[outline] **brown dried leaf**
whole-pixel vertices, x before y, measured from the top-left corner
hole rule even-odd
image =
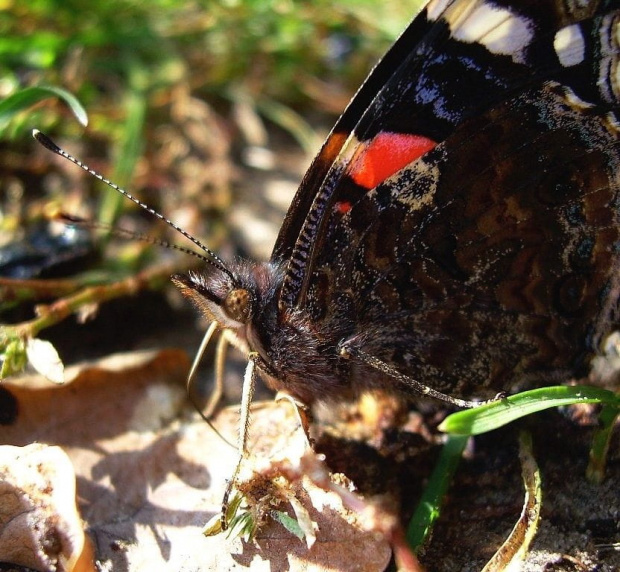
[[[339,497],[321,490],[307,492],[300,486],[297,496],[319,528],[312,550],[277,523],[269,523],[251,543],[221,535],[205,539],[201,529],[210,517],[219,513],[224,487],[238,458],[235,448],[223,442],[186,404],[183,385],[189,364],[185,352],[170,350],[137,358],[131,354],[76,370],[68,367],[67,378],[73,380],[63,386],[52,386],[44,380],[32,378],[5,385],[17,399],[19,414],[13,426],[0,426],[0,441],[17,445],[38,441],[62,446],[73,462],[77,474],[79,506],[102,565],[114,570],[208,570],[265,569],[325,570],[350,566],[354,558],[357,570],[383,570],[391,556],[387,542],[357,528],[354,515],[343,509]],[[290,406],[270,403],[253,407],[250,469],[252,461],[265,466],[278,456],[270,452],[291,445],[305,451],[305,440]],[[225,409],[216,419],[216,427],[233,443],[238,431],[238,412]]]
[[[542,494],[540,471],[533,454],[531,435],[523,432],[520,437],[520,456],[523,482],[525,489],[525,496],[523,508],[519,519],[508,537],[485,566],[482,572],[507,572],[520,570],[527,555],[530,546],[535,536],[539,526]]]
[[[38,444],[34,444],[24,447],[0,446],[0,560],[39,570],[78,572],[95,571],[92,548],[85,535],[75,502],[75,477],[70,460],[60,447],[50,447]]]

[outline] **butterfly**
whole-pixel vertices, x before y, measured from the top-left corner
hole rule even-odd
[[[227,263],[206,248],[206,269],[172,277],[174,283],[213,322],[206,338],[221,329],[224,340],[248,352],[240,449],[246,449],[249,401],[257,370],[273,389],[285,392],[303,404],[338,400],[367,389],[379,388],[408,396],[431,396],[457,406],[468,406],[502,392],[596,375],[591,366],[619,325],[620,179],[620,9],[614,0],[431,0],[376,66],[335,125],[304,178],[289,208],[269,262],[239,261]]]
[[[588,375],[592,357],[601,352],[606,338],[618,325],[618,283],[620,156],[618,115],[620,91],[619,10],[614,2],[432,0],[412,22],[367,79],[333,129],[304,178],[285,219],[269,262],[242,261],[228,264],[214,258],[206,271],[173,277],[176,284],[216,324],[232,333],[229,339],[250,352],[253,363],[272,388],[286,392],[304,403],[333,399],[374,386],[409,394],[432,394],[454,404],[529,384],[539,385]]]
[[[172,278],[182,291],[250,357],[245,383],[250,397],[255,367],[273,389],[284,391],[306,405],[377,387],[407,395],[427,395],[461,406],[475,405],[474,399],[527,386],[538,386],[591,375],[591,364],[618,325],[619,278],[620,104],[620,10],[614,1],[564,2],[552,0],[432,0],[407,28],[366,80],[331,132],[303,180],[284,221],[269,263],[242,261],[227,265],[215,258],[206,271]],[[242,452],[245,445],[248,417],[242,419]]]

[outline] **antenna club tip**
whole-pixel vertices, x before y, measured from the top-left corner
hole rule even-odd
[[[36,141],[45,147],[49,150],[57,154],[62,155],[62,150],[46,135],[38,129],[32,129],[32,135]]]

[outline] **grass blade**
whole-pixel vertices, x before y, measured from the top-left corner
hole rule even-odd
[[[0,102],[0,128],[4,128],[14,116],[35,104],[43,100],[51,98],[59,98],[66,103],[80,123],[85,126],[89,123],[86,111],[76,97],[64,89],[52,86],[37,86],[23,89],[9,96]]]
[[[414,552],[420,548],[435,522],[439,516],[442,501],[455,473],[468,440],[467,436],[450,435],[442,450],[440,457],[421,498],[407,529],[407,542]]]
[[[555,387],[540,388],[510,396],[489,404],[484,405],[477,408],[457,412],[446,418],[439,427],[440,430],[451,434],[464,435],[474,435],[484,433],[498,428],[520,418],[546,409],[580,403],[603,403],[616,406],[620,406],[620,398],[612,392],[599,388],[587,386],[553,386]]]

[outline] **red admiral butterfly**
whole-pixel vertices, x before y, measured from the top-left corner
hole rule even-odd
[[[283,390],[305,403],[375,386],[411,393],[441,392],[447,401],[506,390],[518,383],[543,384],[588,374],[591,357],[601,350],[606,335],[618,326],[618,209],[620,178],[619,125],[620,69],[618,39],[620,13],[612,1],[595,2],[433,0],[411,24],[377,66],[335,126],[304,179],[289,210],[268,263],[238,262],[227,266],[215,257],[207,272],[173,277],[185,294],[252,356],[252,360],[274,389]]]
[[[227,266],[215,258],[207,272],[172,278],[210,319],[233,334],[227,337],[251,354],[245,384],[252,384],[254,364],[274,389],[285,391],[306,404],[374,387],[437,397],[458,405],[471,405],[471,397],[513,389],[517,384],[544,384],[588,375],[592,357],[603,350],[606,336],[618,327],[620,157],[618,113],[620,109],[620,10],[615,2],[433,0],[404,32],[368,78],[334,128],[302,182],[280,232],[270,262],[260,264],[242,261]]]
[[[432,0],[401,36],[370,75],[335,126],[301,184],[283,224],[269,263],[224,262],[208,250],[208,270],[172,279],[214,323],[210,333],[221,327],[228,333],[222,338],[247,351],[250,357],[246,381],[245,412],[256,368],[273,388],[284,391],[306,404],[376,387],[411,395],[431,395],[457,405],[471,406],[473,397],[485,397],[523,385],[542,385],[588,375],[592,358],[603,351],[606,337],[619,326],[620,74],[620,11],[616,0]]]

